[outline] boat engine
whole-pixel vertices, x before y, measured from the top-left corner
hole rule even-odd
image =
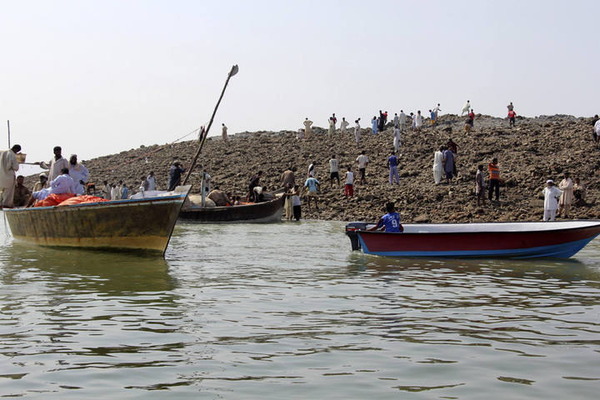
[[[345,229],[346,231],[346,235],[350,238],[352,250],[360,250],[361,248],[360,243],[358,237],[357,231],[366,230],[368,224],[363,222],[353,222],[348,224],[347,224]]]

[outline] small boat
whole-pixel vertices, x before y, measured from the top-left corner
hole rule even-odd
[[[164,254],[176,223],[179,212],[189,192],[191,186],[183,186],[162,196],[145,198],[42,207],[5,209],[4,213],[14,238],[21,241],[48,246],[87,248],[117,251],[135,251]]]
[[[395,233],[366,230],[375,225],[361,222],[350,223],[346,225],[346,233],[350,238],[353,250],[361,250],[367,254],[397,257],[439,257],[462,258],[568,258],[574,255],[585,246],[600,233],[600,221],[581,221],[542,222],[473,223],[463,224],[403,224],[404,233]]]
[[[204,223],[226,223],[245,222],[260,223],[281,222],[285,198],[282,194],[276,194],[272,200],[256,203],[249,203],[231,206],[224,206],[204,207],[187,203],[182,207],[179,218],[183,220]]]

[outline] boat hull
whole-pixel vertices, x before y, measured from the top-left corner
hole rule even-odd
[[[14,238],[21,241],[47,246],[72,247],[117,250],[139,251],[164,254],[168,244],[186,194],[147,199],[114,201],[64,206],[40,207],[5,210],[5,215]]]
[[[397,257],[440,257],[463,258],[568,258],[574,255],[600,233],[600,221],[567,221],[556,223],[543,223],[449,224],[431,225],[440,229],[429,229],[427,224],[406,224],[404,233],[391,233],[375,231],[365,231],[356,226],[347,226],[347,233],[353,242],[353,249],[361,248],[367,254]]]
[[[280,222],[281,220],[285,198],[284,196],[280,196],[270,201],[244,205],[221,207],[183,207],[179,216],[180,220],[192,221],[200,223],[264,223]]]

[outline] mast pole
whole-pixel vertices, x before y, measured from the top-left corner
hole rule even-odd
[[[213,111],[211,118],[204,134],[200,139],[200,144],[184,179],[182,185],[185,185],[190,177],[194,167],[201,152],[211,126],[221,101],[223,97],[228,84],[231,77],[233,77],[239,70],[238,66],[234,65],[229,72],[225,83],[220,96],[216,105]]]

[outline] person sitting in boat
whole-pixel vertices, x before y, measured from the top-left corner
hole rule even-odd
[[[267,196],[269,196],[267,192],[267,187],[265,186],[257,186],[253,188],[254,196],[254,202],[257,203],[267,201]]]
[[[258,173],[251,178],[249,184],[248,189],[249,187],[249,192],[247,197],[249,202],[250,201],[256,201],[256,197],[254,189],[260,185],[260,178],[262,177],[263,171],[258,171]]]
[[[387,213],[381,217],[376,226],[368,230],[382,230],[386,232],[395,232],[399,233],[404,231],[402,224],[400,222],[400,215],[396,211],[394,202],[389,202],[385,204]]]
[[[30,204],[35,200],[43,200],[47,198],[50,194],[59,194],[70,193],[75,194],[76,190],[76,184],[72,177],[69,174],[69,168],[63,168],[60,175],[50,182],[50,187],[33,193],[32,198]]]
[[[216,206],[231,206],[232,203],[226,193],[221,190],[220,190],[218,186],[214,186],[216,187],[208,194],[207,198],[211,200],[215,203]]]

